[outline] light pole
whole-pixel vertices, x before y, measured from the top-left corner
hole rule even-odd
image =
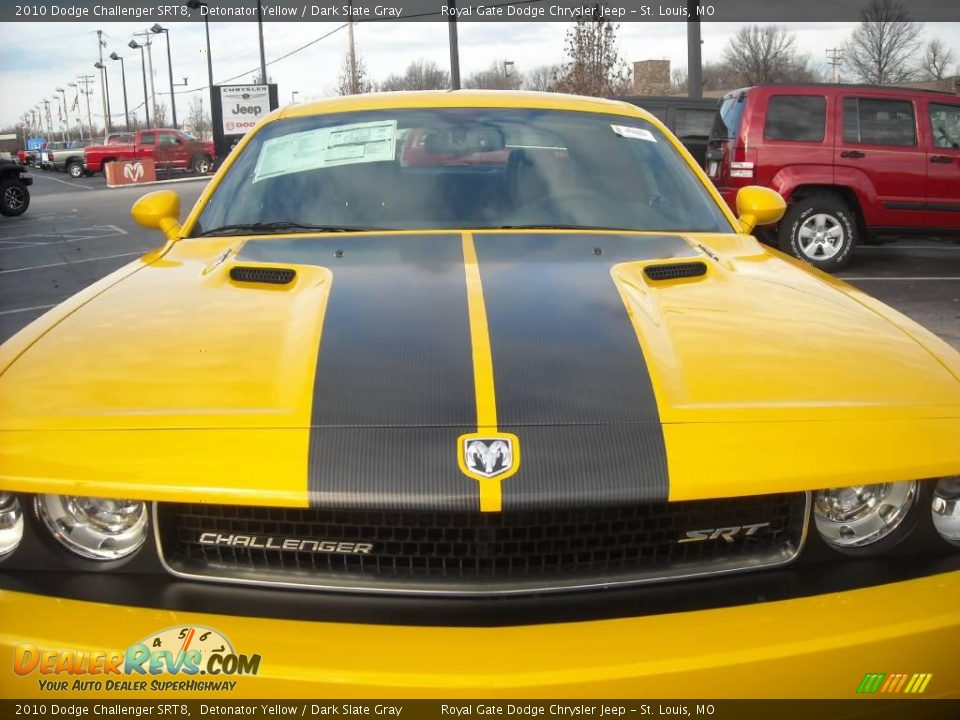
[[[130,131],[130,122],[128,108],[127,92],[125,78],[125,66],[123,57],[118,55],[115,51],[109,55],[110,59],[115,61],[119,60],[121,63],[122,81],[123,89],[124,109],[125,115],[125,129]]]
[[[147,89],[146,72],[146,63],[144,53],[144,46],[135,40],[131,40],[127,45],[132,49],[139,49],[141,53],[141,63],[143,80],[144,100],[145,118],[146,122],[145,127],[150,128],[149,101],[149,97]]]
[[[204,18],[206,37],[207,60],[208,72],[208,83],[211,89],[214,84],[212,69],[212,61],[210,41],[209,26],[208,16],[204,14]],[[206,7],[207,3],[200,0],[187,0],[186,4],[188,8],[196,10],[202,7]]]
[[[150,31],[156,34],[162,33],[165,35],[168,60],[168,72],[170,89],[172,118],[173,128],[178,128],[175,100],[170,41],[169,29],[162,27],[158,22],[150,28]]]
[[[259,41],[260,63],[261,75],[260,84],[267,85],[268,83],[266,72],[266,67],[264,43],[263,23],[262,16],[262,0],[257,0],[257,9],[258,29]]]
[[[108,134],[112,129],[112,114],[109,96],[109,82],[107,72],[107,66],[101,61],[94,63],[94,67],[100,71],[105,88],[105,99],[106,108],[105,127]]]
[[[67,140],[70,141],[71,140],[70,133],[70,126],[69,111],[66,100],[65,95],[65,89],[62,87],[57,87],[56,91],[61,94],[63,105],[66,123],[67,133]]]

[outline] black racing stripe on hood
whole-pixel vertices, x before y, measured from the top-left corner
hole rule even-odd
[[[333,278],[323,326],[314,381],[308,473],[310,502],[330,506],[477,508],[479,495],[477,483],[461,474],[456,461],[457,436],[474,429],[476,415],[469,322],[461,236],[457,234],[395,235],[382,236],[350,235],[247,242],[238,258],[319,265],[330,268]]]
[[[663,433],[647,365],[625,306],[610,275],[612,265],[623,262],[698,256],[696,251],[680,237],[665,235],[563,234],[476,234],[475,239],[487,310],[500,430],[518,435],[523,457],[519,472],[502,484],[504,510],[540,505],[665,500],[669,494]]]

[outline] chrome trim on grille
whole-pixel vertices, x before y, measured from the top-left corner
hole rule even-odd
[[[756,571],[781,567],[794,561],[800,554],[807,540],[811,518],[812,494],[806,491],[801,533],[794,552],[788,553],[786,548],[781,548],[779,552],[769,553],[770,557],[755,556],[746,560],[742,558],[705,563],[710,567],[698,569],[691,565],[647,574],[615,575],[601,581],[579,582],[574,579],[547,584],[486,582],[443,585],[409,582],[390,584],[368,581],[361,577],[352,576],[341,582],[330,582],[329,577],[313,578],[306,573],[291,575],[284,579],[265,579],[258,573],[241,571],[234,568],[224,568],[222,574],[202,574],[177,570],[168,563],[164,554],[159,528],[158,503],[154,502],[152,511],[153,529],[159,560],[166,571],[177,578],[207,582],[304,590],[406,595],[465,596],[494,595],[512,595],[560,592],[651,584]]]

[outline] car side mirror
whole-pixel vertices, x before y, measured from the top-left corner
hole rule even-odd
[[[736,197],[737,214],[743,233],[749,234],[758,226],[768,225],[778,222],[784,215],[786,208],[785,202],[781,195],[772,189],[760,186],[747,186],[740,189]]]
[[[172,241],[177,239],[181,227],[179,222],[180,206],[180,199],[177,193],[167,190],[150,192],[138,199],[132,207],[131,214],[134,220],[142,227],[160,230],[168,240]]]

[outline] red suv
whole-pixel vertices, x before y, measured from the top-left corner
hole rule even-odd
[[[849,262],[854,246],[879,236],[915,234],[960,235],[960,97],[948,93],[855,85],[767,85],[736,90],[723,97],[714,122],[706,159],[706,170],[729,205],[735,209],[736,194],[741,186],[760,184],[776,189],[787,201],[788,209],[779,226],[762,238],[826,271],[838,270]]]

